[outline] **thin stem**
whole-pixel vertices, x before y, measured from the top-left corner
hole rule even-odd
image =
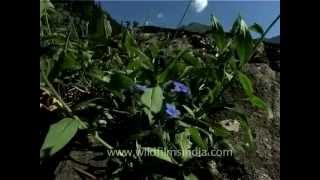
[[[177,25],[175,34],[173,35],[172,39],[176,39],[175,38],[177,35],[178,30],[182,23],[191,5],[193,0],[190,0],[184,12],[184,13],[179,22]]]
[[[44,70],[41,70],[41,74],[45,83],[49,88],[54,95],[62,104],[67,111],[68,113],[72,113],[72,111],[70,107],[63,101],[61,97],[57,92],[53,86],[49,81],[43,71]]]
[[[49,22],[48,17],[47,9],[45,9],[45,18],[47,26],[49,33],[50,34],[52,34]]]
[[[183,21],[190,7],[193,0],[190,0],[185,10],[183,15],[180,20],[177,26],[177,28],[179,28]]]
[[[91,178],[92,179],[96,180],[97,178],[95,176],[88,172],[84,170],[77,167],[72,167],[72,168],[81,173]]]
[[[259,45],[264,39],[267,34],[275,24],[280,18],[280,13],[268,27],[265,32],[264,32],[259,40],[255,45],[253,50],[250,56],[249,55],[249,60],[251,59],[257,49]]]
[[[102,139],[99,135],[97,131],[95,132],[95,136],[94,136],[96,140],[97,140],[102,144],[109,149],[114,149],[114,148]]]
[[[66,53],[69,43],[70,40],[71,30],[69,30],[65,44],[64,49],[64,53]]]

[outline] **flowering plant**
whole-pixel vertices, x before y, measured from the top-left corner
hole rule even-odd
[[[55,8],[51,6],[42,6],[41,17],[41,44],[52,43],[50,53],[45,53],[40,56],[40,87],[59,105],[54,112],[44,112],[57,119],[50,125],[48,131],[42,130],[40,134],[44,136],[43,144],[40,151],[40,156],[43,161],[54,155],[67,145],[79,139],[76,135],[80,130],[93,137],[93,141],[104,146],[108,149],[121,148],[147,149],[152,152],[157,148],[168,148],[184,152],[193,149],[211,150],[215,148],[227,147],[231,149],[249,149],[254,147],[251,131],[248,127],[245,114],[236,110],[235,105],[239,99],[229,103],[225,96],[226,91],[231,87],[240,89],[252,105],[265,110],[269,110],[268,105],[255,95],[253,85],[243,69],[250,59],[255,50],[255,41],[251,38],[250,30],[241,17],[236,20],[232,30],[231,37],[227,36],[217,19],[212,16],[211,46],[214,54],[208,53],[206,57],[201,56],[193,49],[177,49],[173,51],[168,48],[171,41],[137,44],[137,38],[131,31],[125,30],[115,36],[109,21],[103,16],[98,16],[97,23],[102,29],[94,33],[94,40],[88,36],[82,39],[73,28],[77,26],[84,28],[81,23],[75,24],[72,15],[65,25],[66,20],[61,20],[54,24],[49,24],[55,17],[59,15],[59,11],[52,11],[51,16],[45,8]],[[154,155],[154,161],[163,161],[178,170],[175,178],[184,177],[189,160],[198,161],[191,154],[178,157],[162,153]],[[110,177],[117,177],[136,168],[149,160],[135,157],[108,157],[115,161],[130,162],[133,166],[112,165],[112,160],[108,162],[110,166],[116,166],[117,172],[110,172]],[[240,121],[235,128],[224,128],[213,117],[220,111],[227,111]],[[231,134],[227,129],[234,129],[242,131],[241,141],[235,144],[228,142]],[[215,157],[200,158],[199,163],[214,161]],[[94,41],[98,37],[105,43]],[[192,172],[198,170],[190,168]]]

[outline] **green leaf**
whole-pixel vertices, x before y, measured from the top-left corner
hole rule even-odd
[[[263,100],[258,97],[254,95],[251,95],[249,98],[250,101],[252,105],[253,105],[259,108],[264,110],[268,110],[268,106]]]
[[[51,4],[50,0],[40,0],[40,17],[42,17],[42,16],[45,12],[46,11],[50,9],[53,9],[54,7],[52,3]]]
[[[163,98],[163,93],[162,89],[158,86],[157,86],[153,88],[148,88],[143,94],[141,97],[141,102],[151,110],[152,112],[157,113],[161,110],[163,102],[164,96]]]
[[[244,119],[240,118],[240,124],[242,133],[243,131],[242,136],[242,143],[244,143],[244,147],[247,149],[255,147],[254,146],[254,139],[250,128],[248,124],[246,119]]]
[[[62,71],[63,70],[77,70],[81,69],[81,67],[79,63],[76,59],[77,59],[76,55],[74,53],[70,52],[69,52],[64,55],[63,61],[60,67]]]
[[[144,147],[146,148],[141,148],[151,154],[153,156],[165,161],[169,162],[173,164],[177,164],[176,163],[168,154],[167,151],[162,150],[160,149],[149,147]]]
[[[119,73],[114,73],[116,74],[112,74],[110,78],[110,82],[109,85],[111,89],[119,90],[120,89],[125,89],[129,88],[134,85],[134,83],[132,79],[124,75]]]
[[[241,85],[245,92],[247,96],[251,96],[253,94],[254,90],[250,79],[243,73],[239,72],[238,76],[239,78],[239,82],[240,80]]]
[[[138,59],[141,64],[141,66],[145,68],[146,69],[153,69],[153,65],[150,59],[147,55],[137,48],[134,51],[135,55],[137,55]]]
[[[225,33],[223,29],[223,27],[220,23],[218,19],[214,16],[212,16],[211,19],[212,34],[212,38],[213,38],[215,43],[216,43],[220,51],[224,49],[227,43],[226,42]]]
[[[220,125],[221,124],[218,124],[213,127],[214,131],[214,135],[218,137],[220,137],[227,138],[231,136],[231,133]]]
[[[198,180],[198,179],[195,175],[191,173],[192,174],[187,175],[189,176],[183,175],[184,176],[184,180]]]
[[[123,34],[124,36],[123,45],[127,52],[129,56],[130,57],[134,57],[136,47],[136,43],[134,39],[131,34],[127,31],[126,30],[124,34]]]
[[[261,35],[263,35],[264,31],[263,29],[259,24],[255,23],[251,26],[250,27],[249,29],[254,32],[259,33]]]
[[[194,55],[192,51],[188,51],[188,52],[183,53],[182,57],[185,63],[189,65],[191,65],[195,67],[199,67],[200,66],[200,62]]]
[[[184,64],[180,63],[178,63],[178,58],[174,58],[166,68],[165,70],[160,73],[157,77],[157,81],[160,83],[164,83],[172,79],[176,79],[178,75],[181,75],[184,71],[186,67]]]
[[[238,55],[240,59],[241,66],[248,62],[249,60],[249,58],[253,49],[253,42],[249,29],[246,24],[244,20],[239,16],[238,18],[233,25],[232,29],[231,31],[234,37],[235,47]]]
[[[51,156],[60,150],[74,137],[77,132],[80,125],[79,121],[71,118],[65,118],[50,126],[48,133],[42,146],[40,152],[40,157],[42,158],[46,156]]]
[[[154,124],[154,120],[153,117],[154,117],[151,112],[148,108],[143,108],[143,110],[147,116],[149,121],[150,126],[151,125]]]
[[[207,145],[206,144],[203,140],[198,130],[199,129],[193,128],[189,128],[188,130],[190,133],[192,139],[199,147],[203,149],[207,149]]]
[[[191,134],[190,133],[188,130],[184,130],[186,131],[179,133],[175,135],[175,141],[178,145],[180,148],[182,152],[181,159],[182,157],[182,160],[186,161],[192,158],[191,154],[189,152],[192,146],[192,143],[189,138]]]
[[[184,105],[182,105],[183,107],[192,117],[193,118],[195,119],[196,118],[194,113],[193,112],[188,106]]]

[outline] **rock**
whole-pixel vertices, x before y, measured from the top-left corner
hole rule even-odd
[[[69,158],[64,160],[60,162],[56,169],[55,174],[56,175],[55,180],[91,180],[95,179],[100,180],[105,179],[104,177],[106,173],[106,171],[107,159],[99,158],[105,155],[104,154],[103,152],[98,152],[87,150],[79,151],[81,150],[72,150],[69,154]]]
[[[254,130],[256,135],[255,140],[257,149],[256,151],[256,155],[253,160],[255,161],[254,168],[257,169],[262,168],[267,170],[263,173],[259,171],[254,171],[253,173],[257,178],[262,180],[267,179],[277,180],[280,179],[280,73],[273,70],[266,64],[256,64],[249,64],[247,69],[252,78],[253,83],[255,88],[256,95],[262,98],[265,102],[269,104],[272,110],[273,114],[273,119],[268,119],[266,113],[262,111],[258,111],[254,108],[248,108],[247,113],[249,116],[249,123],[250,127]]]
[[[237,105],[238,108],[245,112],[247,116],[249,126],[253,133],[255,145],[254,151],[242,154],[238,159],[239,163],[244,165],[244,167],[251,179],[257,180],[258,179],[264,180],[265,179],[280,180],[280,73],[272,70],[268,64],[262,63],[251,63],[246,66],[245,70],[247,71],[248,75],[252,81],[255,93],[259,97],[269,105],[272,111],[273,118],[269,118],[268,112],[255,108],[249,103],[244,102]],[[237,89],[229,89],[225,94],[226,100],[231,101],[240,97],[244,97],[243,93]],[[233,118],[226,112],[218,114],[218,115],[213,118],[216,119],[226,119]],[[240,141],[235,133],[232,141],[236,144]]]

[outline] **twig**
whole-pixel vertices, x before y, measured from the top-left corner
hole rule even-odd
[[[252,52],[249,57],[248,60],[252,60],[251,59],[253,56],[259,45],[264,39],[267,34],[275,24],[280,18],[280,13],[268,27],[265,32],[264,32],[259,40],[255,45]]]
[[[114,149],[114,148],[102,139],[99,135],[97,131],[95,132],[95,136],[94,136],[96,140],[97,140],[102,144],[109,149]]]
[[[92,179],[96,180],[97,178],[95,176],[88,172],[80,168],[76,167],[73,166],[72,168],[81,173],[91,178]]]

